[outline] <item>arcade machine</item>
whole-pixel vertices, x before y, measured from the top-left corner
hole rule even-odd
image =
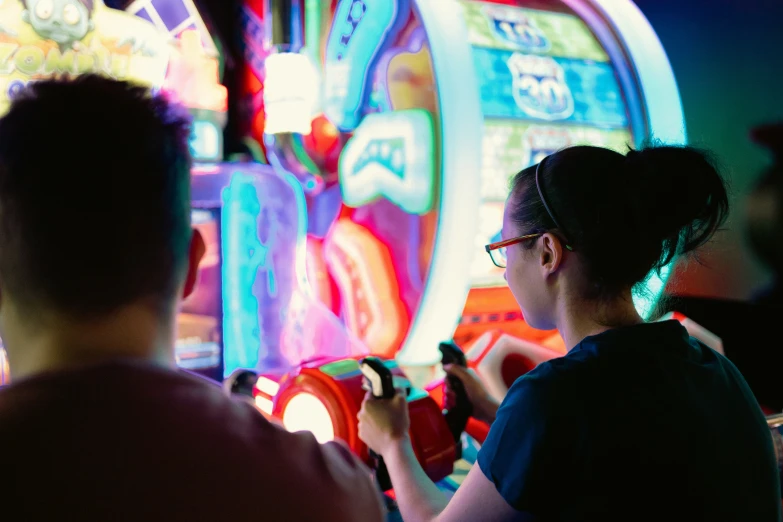
[[[678,91],[666,56],[651,27],[630,0],[494,1],[339,0],[319,2],[248,0],[243,11],[246,60],[246,100],[255,109],[248,130],[258,145],[258,158],[297,178],[304,189],[308,216],[306,269],[313,295],[373,354],[385,358],[391,369],[436,365],[441,340],[453,339],[468,349],[468,359],[501,399],[511,380],[538,363],[564,353],[564,345],[554,332],[536,332],[525,324],[499,270],[495,269],[482,247],[498,239],[508,182],[513,174],[565,146],[588,143],[623,150],[652,137],[669,144],[685,142],[683,116]],[[367,456],[355,433],[360,358],[315,357],[283,376],[256,374],[247,381],[260,409],[290,429],[311,429],[320,440],[344,438],[358,454]],[[669,273],[652,275],[636,305],[648,317]],[[469,456],[454,465],[455,469],[469,469]]]
[[[163,90],[190,110],[193,118],[192,150],[195,163],[192,173],[193,223],[207,240],[208,249],[203,261],[196,290],[183,304],[178,327],[177,360],[181,366],[220,381],[240,367],[282,372],[308,356],[306,346],[319,346],[322,352],[334,355],[350,355],[364,351],[354,340],[332,334],[333,319],[309,304],[303,260],[306,217],[301,185],[293,176],[259,163],[223,163],[222,129],[226,121],[227,101],[226,90],[220,83],[220,54],[192,0],[136,0],[126,10],[151,23],[172,42],[172,53]],[[294,309],[312,325],[317,324],[320,337],[316,340],[312,331],[303,332]]]
[[[304,2],[297,0],[248,0],[243,11],[247,69],[245,76],[246,98],[255,111],[248,130],[259,146],[259,158],[298,178],[305,192],[308,212],[307,269],[313,292],[374,355],[394,357],[406,368],[436,364],[438,342],[452,338],[467,348],[480,344],[482,353],[499,342],[540,352],[548,358],[566,351],[556,332],[539,332],[527,327],[503,279],[502,269],[495,268],[482,248],[497,239],[510,176],[564,146],[588,143],[623,150],[652,137],[667,143],[685,142],[683,116],[677,87],[665,53],[648,22],[630,0],[484,1],[351,0]],[[648,317],[669,274],[652,275],[636,305]],[[280,112],[306,121],[287,129],[280,129]],[[274,42],[267,27],[287,29],[289,38]],[[306,94],[311,78],[320,78],[320,87]]]

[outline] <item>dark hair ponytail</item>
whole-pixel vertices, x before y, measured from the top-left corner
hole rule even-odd
[[[587,146],[579,146],[562,150],[546,159],[539,174],[539,183],[562,228],[560,232],[582,258],[586,270],[587,298],[608,297],[643,281],[652,270],[660,270],[677,256],[691,252],[709,240],[727,218],[729,206],[725,183],[709,154],[690,147],[652,146],[623,155],[607,149]],[[535,185],[534,168],[519,173],[513,180],[514,208],[511,215],[523,233],[554,229],[554,224],[541,202]]]

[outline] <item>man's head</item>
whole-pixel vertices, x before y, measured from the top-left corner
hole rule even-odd
[[[170,320],[180,296],[192,290],[203,245],[199,236],[193,236],[190,226],[190,189],[189,118],[176,107],[143,88],[94,76],[83,76],[76,79],[36,82],[16,96],[9,112],[0,121],[0,317],[10,305],[26,322],[44,321],[51,317],[70,322],[98,322],[131,306],[144,305],[163,320]]]

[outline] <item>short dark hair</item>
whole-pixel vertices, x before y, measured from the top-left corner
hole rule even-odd
[[[76,317],[90,318],[106,315],[139,299],[149,299],[156,305],[169,306],[186,270],[190,237],[190,119],[185,111],[145,88],[92,75],[31,83],[15,96],[8,113],[0,121],[0,285],[30,312],[43,306]]]
[[[559,151],[543,160],[539,173],[540,188],[561,229],[557,231],[581,257],[585,268],[585,297],[592,299],[610,298],[644,281],[650,272],[664,267],[678,255],[691,252],[710,239],[727,218],[729,206],[726,184],[709,154],[691,147],[652,146],[622,154],[608,149],[590,146],[576,146]],[[512,179],[511,218],[524,234],[555,231],[556,225],[539,196],[534,166],[520,172]],[[529,242],[524,248],[531,248],[533,243]]]

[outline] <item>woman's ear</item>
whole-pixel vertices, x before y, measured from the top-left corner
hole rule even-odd
[[[541,244],[541,249],[539,259],[540,265],[545,274],[548,275],[555,273],[560,267],[562,263],[564,254],[564,248],[563,243],[558,237],[551,233],[547,232],[541,236],[539,240]]]

